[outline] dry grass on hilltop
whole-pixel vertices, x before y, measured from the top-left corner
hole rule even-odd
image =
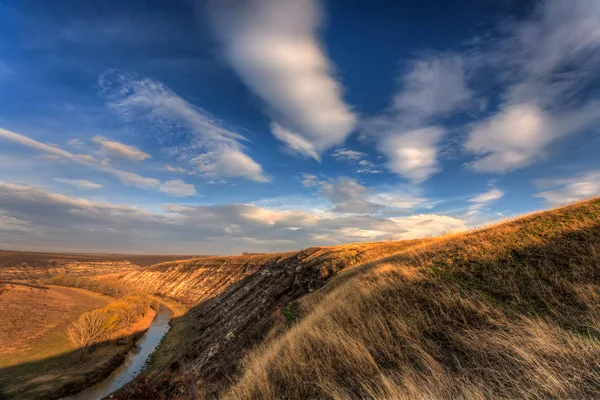
[[[479,231],[428,240],[388,257],[336,276],[324,288],[299,300],[298,322],[255,349],[246,359],[239,378],[224,395],[231,399],[324,398],[336,399],[355,398],[600,398],[600,200],[596,199],[564,208],[536,214]]]

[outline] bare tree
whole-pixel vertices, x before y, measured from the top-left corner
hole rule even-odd
[[[94,344],[107,338],[110,330],[109,315],[102,310],[94,310],[82,314],[78,319],[73,322],[67,331],[67,336],[71,342],[73,344],[79,348],[81,352],[79,362],[81,363],[88,349]]]

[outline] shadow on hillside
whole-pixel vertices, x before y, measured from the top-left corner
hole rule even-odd
[[[128,335],[124,335],[111,340],[96,344],[92,350],[85,356],[83,362],[79,364],[80,354],[80,349],[43,359],[0,368],[0,399],[57,399],[61,397],[77,393],[83,389],[103,380],[115,369],[122,364],[129,351],[137,351],[133,344],[143,335],[144,331],[137,331]]]

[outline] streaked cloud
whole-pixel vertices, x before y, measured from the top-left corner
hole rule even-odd
[[[78,149],[83,148],[85,144],[84,141],[81,140],[76,138],[74,138],[67,141],[67,146],[72,147],[70,148]]]
[[[178,197],[182,197],[191,196],[196,194],[195,186],[191,184],[187,184],[180,179],[176,179],[174,180],[170,180],[165,182],[160,185],[159,190],[170,195]]]
[[[588,198],[600,195],[600,171],[594,170],[578,176],[568,178],[548,179],[539,180],[536,182],[538,187],[548,189],[535,194],[535,197],[541,198],[545,200],[549,206],[556,206],[571,203]]]
[[[201,175],[209,179],[228,178],[243,178],[259,182],[267,182],[271,179],[264,174],[262,167],[246,154],[243,142],[248,141],[245,137],[225,127],[223,123],[210,116],[207,112],[183,99],[160,82],[149,79],[141,79],[115,71],[109,71],[100,78],[99,82],[103,95],[107,97],[109,107],[128,121],[148,122],[150,128],[159,130],[157,134],[173,156],[196,167]]]
[[[244,204],[232,204],[201,206],[165,205],[163,212],[151,212],[132,206],[92,201],[49,192],[36,186],[0,183],[0,235],[4,244],[16,249],[91,251],[132,251],[185,253],[234,254],[250,249],[254,251],[275,251],[302,248],[314,245],[332,245],[351,242],[410,238],[441,233],[448,230],[464,229],[464,223],[456,218],[431,214],[392,218],[384,218],[366,215],[331,215],[307,211],[275,210]]]
[[[0,139],[5,139],[33,149],[41,152],[45,155],[83,165],[98,171],[109,174],[117,178],[124,185],[147,189],[151,189],[160,190],[161,184],[160,180],[155,178],[147,177],[131,172],[115,168],[104,164],[96,160],[93,156],[86,154],[74,154],[58,147],[58,146],[46,144],[17,133],[0,128]]]
[[[331,154],[332,157],[338,160],[347,161],[356,161],[360,160],[366,156],[366,154],[362,152],[346,148],[341,148],[334,150]]]
[[[362,174],[367,173],[379,173],[381,172],[378,168],[374,163],[370,161],[365,159],[369,155],[365,153],[347,148],[338,148],[333,151],[330,155],[338,161],[350,163],[356,165],[356,173]]]
[[[468,202],[471,203],[465,216],[466,217],[471,217],[478,213],[491,202],[495,202],[503,197],[505,193],[501,190],[497,188],[493,188],[488,191],[477,195],[469,199]]]
[[[124,144],[113,140],[108,139],[102,136],[94,136],[91,141],[101,146],[101,152],[108,156],[112,156],[133,161],[142,161],[151,157],[149,154],[133,146]]]
[[[103,185],[88,180],[80,179],[73,179],[59,178],[55,178],[54,181],[61,183],[67,184],[81,189],[99,189],[103,187]]]
[[[476,155],[476,159],[469,164],[475,172],[503,173],[528,166],[546,157],[549,146],[560,138],[584,131],[600,122],[600,102],[587,100],[583,88],[600,74],[600,4],[595,0],[575,0],[567,2],[557,0],[539,1],[534,12],[527,19],[511,23],[504,28],[508,34],[496,42],[488,43],[492,47],[484,50],[474,61],[496,70],[506,89],[502,96],[502,103],[497,112],[485,120],[474,124],[465,145],[466,150]]]
[[[326,150],[342,143],[352,131],[357,119],[353,111],[343,100],[341,85],[335,77],[332,65],[317,37],[317,31],[322,21],[320,5],[317,0],[252,0],[241,2],[233,0],[211,1],[212,21],[216,32],[223,45],[226,59],[248,87],[266,103],[272,122],[272,134],[295,152],[320,160],[320,155]]]

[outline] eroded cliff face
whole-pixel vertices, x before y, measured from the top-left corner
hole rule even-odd
[[[173,328],[158,351],[150,368],[150,376],[161,377],[168,371],[173,378],[183,371],[195,370],[202,383],[202,389],[207,397],[214,398],[236,376],[240,363],[247,351],[261,342],[276,324],[286,324],[286,319],[295,319],[294,300],[323,286],[328,279],[340,271],[374,260],[383,258],[407,247],[418,245],[419,241],[400,242],[363,245],[359,244],[324,248],[311,248],[297,252],[262,255],[250,255],[231,257],[213,257],[174,263],[164,263],[138,272],[123,275],[122,280],[143,290],[173,298],[192,306],[188,313],[174,322]],[[170,398],[177,389],[160,378],[164,397]],[[135,382],[121,398],[137,398]]]
[[[158,264],[139,271],[121,274],[120,280],[124,283],[144,291],[173,299],[190,306],[198,304],[221,293],[232,283],[254,273],[266,265],[277,265],[295,253],[278,253],[280,254],[256,255],[247,255],[228,257],[210,257]]]

